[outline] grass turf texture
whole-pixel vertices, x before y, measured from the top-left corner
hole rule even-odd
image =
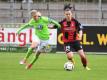
[[[76,62],[75,69],[72,71],[65,71],[63,67],[64,63],[67,61],[66,56],[66,55],[62,53],[58,54],[42,54],[37,62],[33,65],[32,69],[28,70],[25,69],[25,65],[20,65],[19,62],[25,54],[23,53],[12,53],[4,52],[0,52],[0,80],[107,80],[107,55],[87,55],[87,57],[89,62],[89,66],[90,66],[92,70],[90,71],[85,70],[82,66],[80,60],[79,56],[76,53],[74,56]],[[31,60],[33,56],[31,56],[29,60],[29,61]]]

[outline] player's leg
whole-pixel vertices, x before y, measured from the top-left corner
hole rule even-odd
[[[81,46],[80,41],[76,41],[75,43],[74,41],[74,49],[78,52],[81,59],[81,61],[83,65],[83,67],[87,69],[88,70],[89,70],[87,64],[87,59],[82,47],[82,44]]]
[[[35,48],[36,47],[37,47],[40,42],[39,38],[35,35],[36,36],[33,36],[31,45],[27,52],[25,56],[20,62],[20,64],[22,64],[26,63],[27,60],[32,53]]]
[[[33,59],[30,63],[30,64],[27,65],[26,68],[27,69],[31,68],[33,64],[37,61],[41,53],[44,52],[45,48],[48,44],[47,41],[41,41],[35,53],[35,55]]]
[[[88,70],[90,70],[90,69],[87,64],[87,59],[85,54],[83,50],[83,49],[79,50],[78,49],[79,56],[80,54],[81,61],[83,65],[84,68]]]
[[[81,59],[81,61],[84,67],[88,66],[87,65],[87,60],[85,55],[83,51],[83,49],[79,50],[78,51],[79,55]]]
[[[32,42],[32,43],[25,56],[20,62],[20,64],[22,64],[26,63],[27,60],[32,53],[34,49],[38,44],[38,42]]]
[[[74,64],[75,64],[75,62],[73,56],[73,52],[69,51],[71,52],[66,53],[67,55],[67,59]]]
[[[42,52],[38,51],[36,52],[34,57],[30,63],[31,64],[29,64],[24,68],[29,69],[30,69],[34,63],[38,60],[39,56],[41,53]]]
[[[72,49],[71,50],[72,46],[69,44],[71,43],[68,43],[64,44],[65,51],[67,56],[67,59],[74,64],[75,64],[75,61],[74,61]]]

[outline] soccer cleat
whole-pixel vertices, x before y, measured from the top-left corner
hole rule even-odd
[[[30,69],[32,66],[32,64],[28,64],[25,68],[26,69]]]
[[[87,66],[84,68],[87,70],[92,70]]]
[[[20,61],[20,63],[21,65],[26,63],[26,60],[24,59]]]

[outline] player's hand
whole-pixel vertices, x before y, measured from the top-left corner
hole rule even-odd
[[[82,40],[82,35],[81,37],[78,33],[78,40],[82,41],[80,40]]]
[[[18,31],[17,30],[16,35],[19,35],[21,33]]]

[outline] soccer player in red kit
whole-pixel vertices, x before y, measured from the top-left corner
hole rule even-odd
[[[83,66],[86,70],[90,70],[90,69],[87,65],[87,59],[82,47],[81,43],[80,45],[80,41],[82,38],[82,31],[83,27],[82,26],[77,20],[72,17],[72,13],[73,15],[71,8],[73,8],[69,6],[71,5],[68,5],[64,7],[64,12],[65,18],[60,22],[61,26],[61,30],[63,35],[62,37],[64,44],[64,48],[67,55],[68,60],[75,64],[73,57],[73,50],[77,51],[78,52],[81,59],[81,61],[83,65]]]

